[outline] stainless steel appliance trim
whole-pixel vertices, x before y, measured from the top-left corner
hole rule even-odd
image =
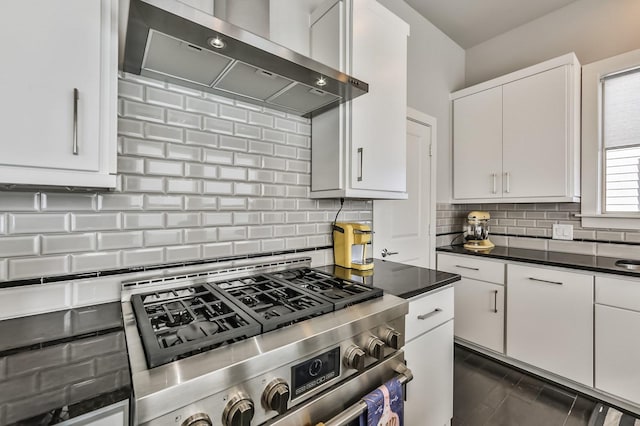
[[[265,423],[264,426],[293,426],[321,424],[322,419],[343,408],[341,412],[335,414],[334,418],[353,408],[359,404],[362,398],[385,382],[401,374],[406,379],[398,378],[409,382],[413,376],[404,363],[404,351],[398,351],[393,355],[376,364],[371,368],[309,401],[301,405],[281,416]],[[331,419],[324,425],[330,425]]]
[[[318,425],[331,426],[346,426],[350,422],[357,418],[367,410],[367,404],[362,399],[360,401],[341,413],[335,416],[328,421],[323,423],[319,423]],[[405,370],[396,377],[402,386],[413,379],[412,371],[405,367]]]
[[[540,279],[532,277],[527,278],[532,281],[546,283],[558,285],[563,285],[563,283],[562,282]]]
[[[74,156],[79,154],[78,139],[78,113],[79,91],[77,88],[74,88],[74,92],[73,97],[74,97],[73,106],[73,146],[72,151]]]

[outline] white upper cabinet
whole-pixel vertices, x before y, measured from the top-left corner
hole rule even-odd
[[[116,187],[117,56],[117,0],[7,0],[0,4],[0,47],[5,65],[0,82],[0,127],[2,131],[0,165],[0,184],[54,185],[78,187]]]
[[[312,118],[312,198],[356,197],[361,198],[397,199],[406,198],[406,139],[407,39],[410,26],[374,0],[329,0],[321,5],[311,15],[311,57],[368,83],[370,92],[336,108]]]
[[[475,86],[453,93],[453,202],[579,202],[580,110],[580,65],[574,54],[568,54]]]

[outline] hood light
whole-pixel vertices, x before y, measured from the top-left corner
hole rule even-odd
[[[324,77],[320,77],[316,82],[316,85],[320,87],[322,87],[326,85],[327,83],[326,79]]]
[[[221,49],[225,47],[226,45],[226,43],[221,39],[217,36],[216,37],[210,38],[208,41],[209,45],[217,49]]]

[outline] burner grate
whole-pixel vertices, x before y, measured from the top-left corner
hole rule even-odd
[[[196,353],[260,334],[261,325],[221,294],[208,286],[203,284],[176,289],[170,289],[133,296],[131,300],[144,346],[148,365],[154,367]]]

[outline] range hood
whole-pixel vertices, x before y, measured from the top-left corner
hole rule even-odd
[[[131,0],[130,6],[123,67],[124,71],[157,79],[307,117],[320,113],[368,92],[368,84],[241,28],[174,0]]]

